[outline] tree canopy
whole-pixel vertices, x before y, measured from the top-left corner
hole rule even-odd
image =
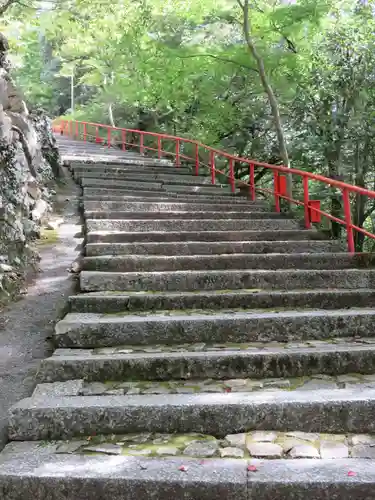
[[[375,189],[375,144],[374,139],[375,92],[374,88],[375,60],[374,0],[113,0],[109,3],[98,0],[61,0],[31,3],[2,1],[2,30],[9,38],[14,56],[14,75],[31,106],[41,106],[54,116],[67,115],[75,118],[188,136],[241,155],[272,163],[284,164]],[[372,216],[375,206],[360,197],[352,200],[354,221],[373,231]],[[314,195],[330,205],[329,209],[338,216],[342,210],[340,198],[335,191],[320,187]],[[357,236],[357,247],[362,248],[363,240]],[[71,98],[72,81],[74,89],[74,110]]]

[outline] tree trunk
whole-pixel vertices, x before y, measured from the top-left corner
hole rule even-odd
[[[112,127],[116,127],[114,120],[113,113],[113,106],[111,102],[108,107],[108,110],[109,120]]]
[[[287,146],[280,114],[279,106],[277,100],[267,76],[264,64],[264,62],[255,45],[251,35],[251,27],[249,17],[249,0],[237,0],[243,11],[243,29],[245,38],[249,51],[256,62],[261,82],[268,99],[272,114],[278,142],[279,149],[279,153],[284,164],[288,168],[290,168],[290,163]],[[289,173],[287,177],[287,186],[288,196],[292,196],[292,177]]]

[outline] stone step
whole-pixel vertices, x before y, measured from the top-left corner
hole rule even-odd
[[[268,241],[268,242],[289,240],[293,241],[298,240],[304,240],[308,241],[323,240],[324,238],[321,234],[314,230],[306,230],[302,229],[292,230],[279,230],[272,231],[268,230],[232,231],[202,231],[154,232],[97,231],[90,231],[87,235],[87,243],[133,243],[137,242],[148,243],[152,242],[157,243],[161,242],[165,243],[178,242],[222,242],[227,241],[231,242],[244,241],[254,242],[259,241]]]
[[[128,369],[128,364],[122,360],[121,353],[134,352],[139,354],[142,349],[138,346],[123,346],[117,350],[108,348],[100,350],[65,349],[57,349],[51,359],[46,361],[39,373],[36,387],[32,395],[33,398],[51,396],[64,396],[140,395],[157,394],[197,394],[242,392],[266,392],[276,390],[293,391],[298,390],[313,391],[328,389],[332,390],[354,388],[361,390],[375,387],[375,374],[349,373],[330,375],[319,373],[297,377],[261,378],[189,378],[180,379],[177,372],[177,378],[163,380],[155,377],[156,372],[152,373],[153,380],[142,379],[137,380],[132,376],[126,378],[124,374],[120,374],[120,366],[125,366],[125,373]],[[69,378],[62,367],[72,368],[69,374],[78,376],[85,372],[85,378]],[[202,344],[190,344],[190,348],[201,349]],[[84,370],[80,369],[77,365],[83,358]],[[116,378],[111,380],[106,375],[114,374]],[[153,348],[157,350],[155,345],[145,348],[149,351]],[[149,361],[147,368],[153,363]],[[224,374],[228,371],[224,366]]]
[[[84,173],[78,178],[83,186],[99,186],[104,182],[109,185],[119,187],[127,187],[129,183],[146,187],[156,183],[162,187],[178,185],[186,185],[189,189],[193,186],[202,187],[220,187],[220,185],[212,185],[211,178],[203,176],[197,176],[182,174],[155,174],[152,172],[144,172],[141,174],[135,174],[131,172],[124,172],[115,176],[111,174],[105,173],[101,175],[97,174],[91,175]]]
[[[193,205],[199,205],[203,204],[210,205],[222,205],[228,206],[228,203],[232,209],[239,206],[244,207],[253,207],[259,203],[264,207],[264,202],[259,202],[259,201],[255,204],[247,198],[242,196],[236,195],[230,198],[217,196],[213,197],[209,196],[193,196],[188,194],[185,196],[175,193],[171,193],[161,192],[155,193],[151,191],[142,191],[143,194],[139,194],[138,190],[129,191],[125,195],[123,191],[119,197],[118,194],[112,192],[108,195],[105,190],[101,194],[99,191],[95,194],[91,194],[87,195],[87,188],[83,197],[82,198],[83,202],[108,202],[106,201],[125,203],[136,203],[140,202],[151,203],[187,203]]]
[[[275,270],[284,269],[332,269],[349,269],[373,266],[375,257],[367,254],[351,254],[343,253],[280,253],[258,254],[243,253],[237,254],[205,255],[150,255],[123,255],[117,256],[107,255],[88,257],[83,258],[83,269],[90,271],[129,272],[143,272],[199,270],[258,269],[262,270],[271,269]]]
[[[110,180],[106,178],[100,179],[87,179],[83,177],[81,179],[81,184],[84,189],[89,188],[100,188],[112,190],[121,193],[122,190],[135,189],[140,190],[161,191],[165,189],[162,182],[153,180],[153,179],[141,181],[128,181]]]
[[[326,240],[318,241],[310,240],[292,241],[234,241],[212,242],[197,242],[193,241],[181,242],[145,243],[141,242],[133,243],[90,243],[86,245],[86,256],[111,255],[176,255],[180,256],[187,255],[207,255],[248,253],[255,254],[282,253],[308,253],[337,252],[343,249],[339,241],[331,240]]]
[[[227,212],[241,210],[246,213],[253,212],[265,212],[269,210],[266,204],[261,202],[246,202],[246,199],[242,203],[238,201],[228,204],[223,203],[207,202],[203,200],[199,203],[180,202],[180,200],[170,201],[151,201],[147,202],[143,201],[117,201],[91,200],[86,198],[82,203],[87,211],[119,211],[149,213],[154,214],[169,213],[178,211],[194,213],[207,211],[216,212],[220,211]]]
[[[130,165],[123,164],[119,166],[111,165],[104,166],[98,170],[93,164],[83,168],[74,166],[72,168],[73,175],[76,180],[80,182],[83,177],[87,179],[94,178],[99,179],[105,176],[111,180],[122,179],[129,177],[133,178],[142,177],[142,181],[149,177],[154,180],[156,176],[165,176],[183,181],[192,178],[199,183],[206,180],[208,176],[200,174],[197,177],[192,170],[187,168],[176,169],[175,167],[171,166],[170,167],[166,166]]]
[[[82,291],[159,291],[180,291],[253,289],[272,290],[295,290],[302,289],[306,290],[321,289],[356,289],[375,288],[375,271],[364,269],[335,270],[294,270],[290,269],[277,271],[265,270],[252,270],[176,271],[129,273],[124,273],[89,271],[82,271],[80,275],[80,282]]]
[[[358,383],[353,383],[357,389],[364,389],[369,386],[375,389],[375,339],[360,338],[353,339],[337,338],[335,342],[330,341],[277,343],[261,342],[230,344],[188,344],[169,346],[147,344],[143,348],[125,344],[118,349],[104,348],[81,353],[76,349],[63,349],[61,355],[58,349],[53,356],[42,361],[38,371],[37,379],[39,383],[64,382],[81,379],[89,382],[98,381],[157,381],[186,380],[189,388],[198,388],[189,392],[201,392],[195,381],[201,379],[212,379],[211,388],[214,393],[226,392],[213,381],[237,379],[256,379],[279,378],[296,379],[321,375],[336,376],[356,373],[369,374],[374,380],[358,379]],[[308,390],[323,388],[334,390],[338,388],[332,380],[318,379],[305,384],[305,380],[295,380],[286,384],[290,390],[294,386]],[[68,382],[62,390],[70,389]],[[120,390],[115,394],[125,394]],[[46,392],[44,396],[55,394]],[[244,391],[250,390],[245,386]]]
[[[190,191],[174,192],[165,190],[137,189],[137,186],[121,189],[111,188],[104,186],[102,188],[88,187],[84,187],[84,198],[91,197],[99,198],[101,200],[121,200],[126,201],[129,197],[138,198],[140,202],[146,197],[163,201],[163,199],[176,199],[179,201],[189,201],[193,202],[212,201],[217,202],[224,201],[225,203],[232,202],[233,199],[240,199],[242,203],[243,201],[248,201],[246,197],[240,196],[236,193],[235,195],[230,192],[220,189],[214,194]]]
[[[164,232],[189,231],[233,231],[256,230],[270,231],[285,229],[298,229],[298,223],[292,219],[255,219],[251,220],[233,219],[220,220],[216,219],[203,219],[195,220],[173,219],[165,220],[156,218],[152,220],[148,219],[86,219],[86,227],[87,231],[111,230],[137,232],[147,232],[160,231]]]
[[[207,342],[224,343],[233,342],[279,342],[307,340],[325,340],[336,337],[349,337],[353,336],[370,337],[374,334],[373,325],[375,317],[375,309],[325,310],[279,310],[274,311],[270,310],[260,310],[204,311],[200,310],[182,311],[160,311],[156,313],[137,314],[124,312],[115,314],[75,313],[68,313],[55,327],[54,342],[59,347],[108,347],[126,344],[157,344]]]
[[[67,150],[61,155],[64,162],[69,165],[70,169],[74,171],[75,165],[84,163],[86,165],[90,167],[97,164],[99,162],[107,166],[113,166],[117,167],[121,165],[133,167],[142,167],[145,163],[137,158],[127,158],[115,151],[104,149],[106,150],[92,151],[85,151],[77,152],[73,150]],[[173,168],[171,167],[161,167],[164,168]]]
[[[9,413],[9,435],[11,440],[28,440],[69,439],[73,437],[101,434],[150,432],[177,433],[197,432],[222,437],[230,434],[253,430],[264,430],[342,433],[371,433],[375,431],[375,422],[373,418],[375,410],[375,389],[371,388],[360,390],[351,388],[339,390],[284,391],[276,390],[271,392],[207,394],[178,394],[135,396],[51,396],[25,399],[12,407]]]
[[[125,169],[111,172],[100,172],[84,171],[84,170],[76,175],[77,179],[83,177],[87,180],[92,179],[99,181],[105,179],[111,182],[125,182],[129,181],[136,182],[158,182],[172,184],[211,185],[211,177],[202,175],[196,176],[184,170],[181,174],[177,168],[170,172],[158,172],[157,169],[144,171],[143,172]]]
[[[69,297],[70,312],[91,313],[115,313],[123,311],[163,310],[176,309],[180,310],[193,309],[209,309],[252,308],[256,309],[277,308],[301,308],[305,307],[323,309],[339,309],[350,308],[354,303],[357,307],[375,307],[375,290],[316,290],[306,291],[302,290],[288,291],[271,291],[265,292],[256,289],[250,290],[219,291],[183,292],[133,292],[89,292]]]
[[[169,172],[173,172],[178,169],[171,163],[167,161],[157,160],[151,158],[147,158],[134,155],[132,156],[123,155],[120,151],[108,150],[108,147],[101,150],[93,150],[89,151],[82,150],[78,152],[81,157],[72,163],[71,167],[74,172],[83,172],[86,170],[94,172],[99,172],[108,169],[108,172],[120,169],[132,169],[138,172],[149,169],[151,170],[160,168]],[[103,161],[99,159],[94,162],[87,161],[83,161],[82,156],[86,153],[100,156],[113,156],[114,159],[108,163],[107,160]],[[191,169],[182,166],[178,171],[191,173]],[[65,151],[69,152],[69,148]]]
[[[0,470],[0,496],[6,500],[23,500],[29,498],[36,500],[58,500],[62,498],[69,500],[85,500],[93,498],[100,500],[124,500],[124,490],[127,500],[148,500],[152,498],[167,500],[274,500],[289,500],[293,499],[322,500],[337,498],[341,500],[371,499],[375,485],[374,474],[374,461],[366,458],[340,458],[345,447],[336,445],[336,435],[323,435],[322,439],[324,454],[331,449],[333,454],[339,454],[339,458],[303,459],[284,458],[280,459],[250,458],[246,459],[214,458],[202,461],[202,450],[208,450],[212,457],[212,446],[190,448],[200,453],[196,459],[185,455],[172,457],[164,456],[165,452],[174,448],[161,444],[157,449],[161,457],[138,456],[144,452],[141,445],[133,444],[142,451],[128,453],[136,457],[117,454],[116,444],[109,447],[97,446],[101,441],[97,439],[96,446],[99,452],[83,454],[76,451],[86,443],[91,444],[90,438],[65,442],[17,442],[9,444],[5,449]],[[362,450],[372,456],[372,448],[366,444],[350,447],[352,455],[358,456]],[[271,453],[275,448],[261,442],[261,446],[250,448],[257,453]],[[302,444],[297,448],[297,452],[312,453],[312,443],[300,440]],[[144,436],[168,443],[168,438],[143,434],[140,438]],[[299,441],[292,436],[287,442]],[[103,444],[112,440],[103,437]],[[181,440],[176,443],[181,447]],[[212,442],[211,436],[207,439]]]
[[[187,219],[191,220],[204,219],[274,219],[286,219],[286,217],[274,212],[256,211],[252,209],[244,211],[237,211],[209,210],[208,206],[207,210],[197,211],[189,211],[191,210],[181,211],[151,212],[131,211],[100,210],[96,209],[92,210],[86,208],[84,214],[86,219],[120,219],[165,219]]]
[[[194,184],[185,184],[182,178],[180,185],[178,182],[178,175],[175,182],[158,180],[148,176],[143,181],[139,180],[132,180],[130,177],[123,180],[112,179],[107,176],[100,178],[92,178],[80,177],[80,183],[84,188],[89,187],[104,187],[107,189],[119,190],[131,188],[156,190],[160,190],[176,192],[186,192],[214,194],[227,194],[227,193],[231,194],[229,186],[212,185],[212,183],[200,182],[198,177]]]
[[[166,162],[165,163],[152,160],[145,161],[144,159],[138,157],[131,158],[127,157],[123,157],[121,161],[117,164],[113,163],[111,164],[94,162],[96,163],[83,163],[75,162],[71,167],[75,174],[81,175],[87,172],[91,174],[105,173],[112,174],[127,172],[139,174],[145,171],[156,174],[159,173],[182,175],[186,174],[191,175],[192,173],[192,169],[188,167],[181,167],[177,169],[174,165]],[[138,161],[136,163],[130,163],[126,164],[127,158]]]

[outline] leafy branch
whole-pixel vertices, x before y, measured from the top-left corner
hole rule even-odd
[[[254,72],[258,73],[258,70],[255,68],[232,59],[214,55],[213,54],[209,54],[205,53],[207,54],[196,54],[181,56],[176,56],[181,59],[187,58],[206,57],[207,57],[215,59],[220,61],[225,62],[239,66]]]

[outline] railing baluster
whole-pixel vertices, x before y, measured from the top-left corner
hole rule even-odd
[[[199,176],[199,169],[200,165],[199,158],[199,144],[196,144],[195,147],[195,175],[198,176]]]
[[[126,151],[126,130],[122,130],[122,150],[125,151]]]
[[[304,176],[303,179],[303,183],[304,203],[304,208],[305,226],[306,230],[311,228],[311,220],[309,202],[309,181],[308,177]]]
[[[342,190],[344,209],[345,220],[347,233],[347,240],[348,250],[351,254],[355,252],[354,237],[352,223],[352,219],[350,201],[350,197],[349,192],[347,188],[343,188]]]
[[[252,201],[255,201],[256,195],[255,184],[254,165],[253,163],[250,163],[249,168],[249,180],[250,188],[249,186],[250,196]]]
[[[176,139],[176,166],[179,167],[180,167],[180,140],[178,139]]]
[[[235,193],[236,189],[235,181],[234,168],[234,159],[232,158],[230,158],[229,163],[229,176],[231,187],[232,194],[233,193]]]
[[[211,177],[211,181],[214,186],[216,178],[215,165],[215,155],[214,151],[210,151],[210,161]]]
[[[280,212],[280,207],[279,188],[279,173],[276,169],[274,172],[274,194],[275,208],[276,212]]]
[[[143,132],[140,132],[140,154],[143,155],[144,153],[144,139]]]

